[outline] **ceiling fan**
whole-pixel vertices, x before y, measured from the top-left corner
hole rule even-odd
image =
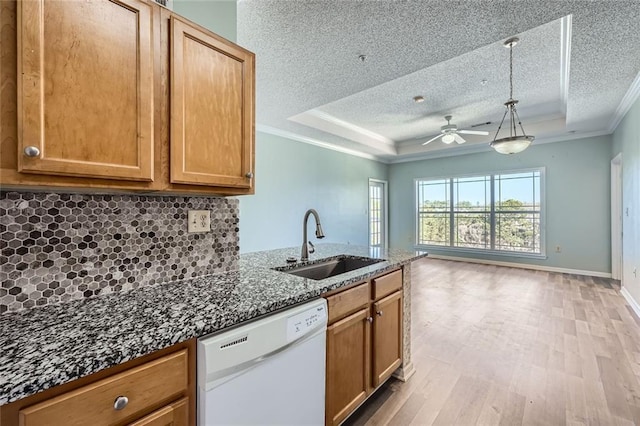
[[[436,136],[421,145],[426,145],[435,140],[441,137],[443,143],[448,144],[456,141],[459,145],[467,141],[459,135],[461,134],[482,135],[487,135],[490,133],[486,131],[468,130],[458,130],[457,125],[449,123],[453,116],[447,114],[444,118],[447,120],[447,124],[441,127],[441,134]]]

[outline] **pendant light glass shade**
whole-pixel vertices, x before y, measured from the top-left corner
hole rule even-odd
[[[498,153],[505,154],[513,154],[521,152],[525,150],[530,144],[534,140],[534,136],[519,136],[521,137],[509,138],[503,138],[492,142],[491,145]]]
[[[513,98],[513,60],[512,49],[520,39],[514,37],[504,42],[504,46],[510,49],[510,99],[505,103],[506,111],[495,135],[493,140],[490,145],[499,153],[504,154],[514,154],[524,151],[536,137],[526,134],[523,127],[516,108],[517,100]],[[509,136],[497,139],[506,118],[509,114]],[[522,133],[522,135],[518,135],[518,125]]]

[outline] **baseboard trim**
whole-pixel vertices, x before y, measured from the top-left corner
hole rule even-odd
[[[427,259],[431,258],[436,259],[459,261],[471,263],[476,263],[500,266],[537,270],[570,274],[608,278],[612,277],[611,273],[595,271],[581,270],[565,268],[553,267],[520,263],[499,261],[452,256],[432,254],[430,252]]]
[[[640,318],[640,304],[638,304],[632,296],[624,286],[623,285],[620,292],[637,316]]]

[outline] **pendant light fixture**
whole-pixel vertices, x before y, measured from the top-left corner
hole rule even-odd
[[[493,140],[490,145],[499,153],[504,154],[514,154],[524,151],[531,143],[535,138],[531,135],[527,135],[524,130],[516,109],[516,105],[519,101],[513,98],[513,48],[519,41],[518,37],[514,37],[504,41],[504,46],[510,50],[510,99],[504,104],[506,108],[505,113],[496,133]],[[509,136],[498,139],[498,136],[508,114],[509,116]],[[519,127],[523,135],[518,135],[517,125]]]

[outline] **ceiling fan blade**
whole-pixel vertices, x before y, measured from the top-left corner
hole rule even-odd
[[[425,142],[421,145],[426,145],[442,136],[440,133],[439,135],[438,135],[431,139],[426,142]]]
[[[464,134],[477,135],[488,135],[489,133],[488,131],[484,131],[468,130],[458,130],[458,133]]]
[[[454,136],[455,140],[458,144],[461,144],[466,142],[466,140],[456,133]]]
[[[469,126],[472,128],[479,127],[492,124],[492,122],[490,121],[486,121],[488,122],[479,123]]]

